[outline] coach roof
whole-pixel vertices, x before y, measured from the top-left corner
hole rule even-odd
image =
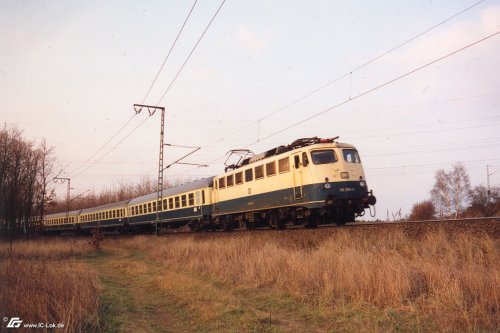
[[[208,187],[212,187],[214,177],[208,177],[191,182],[181,185],[169,188],[163,190],[163,198],[176,195],[197,190]],[[129,205],[133,205],[142,203],[152,201],[157,199],[157,191],[143,196],[133,199],[129,202]]]
[[[111,203],[95,207],[84,209],[81,212],[81,214],[87,214],[96,212],[109,210],[122,208],[126,207],[130,199],[122,201]]]

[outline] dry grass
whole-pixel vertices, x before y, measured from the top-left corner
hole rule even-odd
[[[62,332],[71,332],[92,331],[98,329],[98,315],[99,295],[97,275],[84,264],[73,260],[92,250],[83,242],[52,240],[46,241],[15,242],[11,254],[5,244],[0,245],[0,308],[4,317],[20,317],[23,323],[45,323],[64,324],[64,329],[56,330]]]
[[[500,329],[500,244],[488,235],[473,235],[462,232],[448,233],[442,230],[426,234],[417,239],[409,237],[400,230],[367,231],[342,229],[327,236],[318,232],[284,233],[252,233],[224,235],[211,237],[197,236],[170,237],[156,240],[142,236],[126,241],[128,246],[133,246],[146,251],[157,259],[181,268],[212,276],[237,286],[260,288],[291,295],[301,301],[328,308],[340,307],[347,304],[359,306],[366,304],[381,309],[401,311],[432,319],[439,331],[481,331],[495,331]]]
[[[19,240],[14,242],[12,248],[12,252],[10,252],[10,246],[8,242],[0,242],[0,259],[5,259],[10,258],[15,259],[46,260],[57,260],[71,258],[80,257],[93,251],[88,239],[75,239],[44,238],[36,240]]]

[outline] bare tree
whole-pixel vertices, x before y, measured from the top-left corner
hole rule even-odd
[[[22,131],[15,126],[5,126],[0,132],[0,230],[4,234],[9,234],[11,239],[17,233],[21,232],[26,233],[32,230],[39,220],[39,207],[44,204],[43,193],[47,191],[47,178],[51,172],[51,163],[53,163],[53,155],[51,150],[47,148],[44,141],[38,149],[33,142],[24,140],[22,136]]]
[[[434,204],[437,208],[439,212],[440,217],[447,216],[451,215],[451,195],[450,182],[449,175],[442,169],[438,169],[435,174],[435,183],[431,191],[431,197]]]
[[[37,208],[38,218],[35,223],[34,227],[38,229],[42,227],[41,221],[43,221],[47,204],[50,204],[55,197],[54,189],[49,189],[48,186],[51,181],[62,173],[62,170],[56,170],[55,164],[56,160],[53,147],[48,147],[45,139],[43,139],[37,151],[39,163],[37,182],[38,187],[37,196],[38,207]]]
[[[467,207],[470,195],[471,188],[470,187],[470,180],[465,168],[462,163],[458,163],[453,166],[451,173],[450,171],[449,177],[451,182],[450,186],[452,191],[454,201],[455,219],[464,212],[464,207]]]
[[[462,213],[468,202],[470,194],[470,180],[465,168],[462,163],[456,163],[453,167],[449,173],[442,169],[437,170],[435,176],[435,183],[431,191],[431,197],[434,204],[438,209],[441,217],[446,216],[450,217],[453,216],[456,218]]]
[[[474,217],[480,216],[485,217],[497,216],[500,212],[500,187],[492,187],[489,193],[485,186],[482,185],[474,187],[470,193],[470,205],[467,211],[467,215]]]

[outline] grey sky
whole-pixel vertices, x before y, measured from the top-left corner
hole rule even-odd
[[[492,184],[500,184],[500,34],[400,80],[290,129],[256,143],[258,135],[263,138],[484,37],[500,30],[500,1],[486,1],[369,65],[285,109],[281,108],[477,2],[473,1],[234,1],[228,0],[175,83],[161,104],[167,108],[166,140],[170,143],[204,147],[188,161],[212,164],[207,168],[173,166],[165,176],[196,178],[223,172],[224,154],[230,149],[247,147],[258,152],[308,136],[333,137],[358,146],[369,182],[378,199],[378,217],[385,218],[387,210],[408,213],[413,203],[428,198],[435,170],[441,168],[450,169],[455,162],[464,162],[474,186],[486,182],[486,164],[492,165]],[[75,188],[99,188],[123,181],[135,181],[144,175],[156,176],[160,117],[154,115],[104,158],[83,173],[90,164],[80,165],[107,141],[134,113],[132,104],[142,101],[193,2],[184,1],[10,1],[0,0],[0,121],[17,123],[27,137],[38,141],[43,138],[55,147],[58,159]],[[145,103],[156,104],[221,2],[200,0],[151,94]],[[147,117],[144,113],[137,116],[91,161],[97,160]],[[166,149],[166,163],[186,154],[186,150]]]

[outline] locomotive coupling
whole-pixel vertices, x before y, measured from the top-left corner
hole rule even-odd
[[[368,196],[362,198],[362,202],[363,204],[374,205],[376,204],[376,198],[377,197],[373,196],[373,190],[371,190],[368,192]]]

